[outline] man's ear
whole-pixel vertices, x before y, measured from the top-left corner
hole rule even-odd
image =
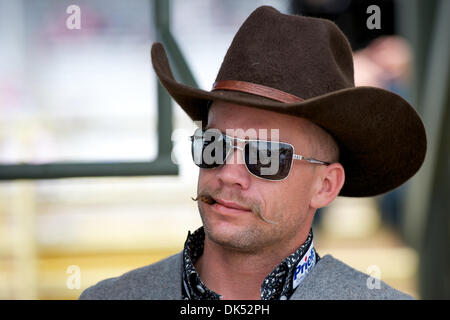
[[[321,168],[317,182],[316,189],[310,202],[310,206],[316,209],[324,207],[330,204],[338,195],[345,181],[345,172],[343,166],[339,163],[334,163],[325,167]]]

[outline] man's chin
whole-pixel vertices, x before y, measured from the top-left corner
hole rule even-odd
[[[204,225],[205,235],[207,239],[215,244],[227,249],[234,250],[247,253],[253,253],[259,250],[263,246],[261,242],[264,238],[261,239],[259,232],[256,232],[247,226],[246,227],[236,226],[212,226]]]

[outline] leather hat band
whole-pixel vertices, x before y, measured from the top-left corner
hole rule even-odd
[[[227,90],[238,91],[252,94],[260,96],[281,102],[288,103],[292,103],[301,102],[305,100],[298,97],[277,89],[261,85],[243,81],[229,80],[225,80],[223,81],[219,81],[214,83],[212,91],[217,90]]]

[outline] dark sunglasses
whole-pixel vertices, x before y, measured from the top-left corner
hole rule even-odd
[[[226,160],[231,155],[234,148],[241,150],[243,153],[243,160],[248,171],[253,175],[261,179],[279,181],[285,179],[289,175],[292,165],[294,159],[299,160],[303,160],[314,164],[329,165],[330,163],[311,158],[304,157],[294,153],[294,146],[288,143],[262,140],[253,140],[241,139],[228,136],[215,129],[202,130],[199,127],[190,138],[192,145],[191,150],[194,163],[199,167],[205,169],[212,169],[217,168],[224,164]],[[234,142],[240,142],[243,147],[236,146]]]

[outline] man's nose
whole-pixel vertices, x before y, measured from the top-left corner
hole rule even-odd
[[[233,153],[226,159],[225,164],[218,169],[217,177],[227,186],[238,186],[243,189],[248,189],[250,182],[251,176],[246,167],[244,162],[242,150],[238,147],[235,146],[231,152]]]

